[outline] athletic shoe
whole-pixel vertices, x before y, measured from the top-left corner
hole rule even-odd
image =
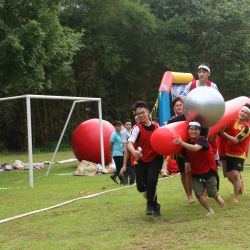
[[[158,202],[157,204],[153,206],[154,214],[156,216],[161,216],[160,208],[161,208],[160,204]]]
[[[109,177],[116,183],[119,184],[117,181],[115,176],[113,175]]]
[[[153,215],[154,213],[154,209],[152,205],[147,205],[146,211],[146,215]]]

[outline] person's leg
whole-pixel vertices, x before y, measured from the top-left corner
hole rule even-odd
[[[192,194],[192,178],[190,172],[190,163],[185,163],[185,169],[186,181],[185,186],[186,184],[186,192],[188,200],[188,203],[191,204],[195,202],[195,201]]]
[[[217,185],[218,180],[216,175],[214,176],[213,176],[206,180],[205,184],[207,192],[209,197],[213,197],[222,209],[223,208],[224,208],[225,203],[224,202],[223,198],[219,195],[218,190],[218,183]],[[217,174],[217,172],[214,173]]]
[[[221,158],[221,161],[223,173],[224,178],[227,178],[226,162],[225,157]]]
[[[215,172],[215,174],[217,185],[217,191],[219,191],[220,183],[220,178],[218,172]]]
[[[242,194],[242,185],[243,183],[241,179],[241,174],[240,174],[243,169],[244,160],[240,158],[233,157],[227,156],[226,159],[227,177],[228,179],[232,184],[234,188],[234,193],[232,201],[234,204],[238,203],[238,197],[241,192]]]
[[[128,168],[127,166],[126,171],[124,171],[122,175],[123,183],[124,185],[128,184],[128,180],[129,174]]]
[[[123,184],[123,178],[121,174],[120,176],[120,171],[123,165],[123,156],[118,156],[114,157],[114,158],[116,166],[116,177],[117,175],[120,181],[120,184]]]
[[[227,176],[228,176],[229,181],[233,184],[234,190],[233,201],[232,199],[233,203],[238,203],[238,197],[240,192],[241,186],[240,172],[236,170],[231,170],[233,171],[228,172]]]
[[[205,188],[205,184],[204,180],[198,179],[200,178],[192,177],[192,182],[195,195],[199,201],[202,206],[208,211],[207,216],[214,214],[214,212],[212,208],[211,208],[207,202],[207,200],[204,194]]]
[[[214,198],[221,208],[224,208],[225,204],[224,200],[218,193]]]
[[[186,184],[187,180],[186,181],[187,177],[185,172],[184,172],[180,172],[181,182],[184,190],[187,195],[187,184],[186,186],[187,182]]]
[[[130,185],[134,184],[135,180],[135,173],[134,168],[131,164],[130,159],[128,159],[127,166],[127,173],[129,181],[129,182]]]
[[[213,214],[214,214],[214,212],[211,206],[209,206],[209,203],[208,205],[207,200],[205,196],[203,195],[205,194],[201,194],[201,195],[197,197],[197,198],[202,206],[208,211],[207,216],[209,216]]]
[[[116,169],[113,174],[113,175],[110,176],[110,177],[115,183],[119,184],[116,179],[117,175],[117,165],[119,164],[118,161],[117,157],[115,156],[114,155],[113,159],[115,163],[116,167]]]
[[[241,184],[239,192],[240,195],[242,195],[244,191],[244,184],[243,179],[241,174],[240,173]]]
[[[147,194],[147,207],[150,211],[152,209],[154,214],[156,215],[160,215],[160,204],[158,204],[157,199],[157,188],[158,178],[162,165],[162,157],[158,157],[148,164],[147,162],[147,182],[146,186]]]
[[[160,169],[160,173],[161,177],[168,177],[169,175],[167,169],[168,161],[167,163],[166,159],[164,159],[161,170]]]
[[[146,192],[146,186],[147,174],[147,170],[143,164],[139,162],[135,167],[135,172],[136,182],[137,190],[140,192]]]

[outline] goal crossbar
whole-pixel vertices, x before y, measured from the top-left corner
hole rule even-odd
[[[52,163],[53,162],[59,147],[64,134],[74,109],[76,103],[83,102],[95,101],[98,102],[99,125],[100,129],[100,139],[101,159],[101,163],[103,167],[105,165],[104,152],[103,128],[102,123],[102,109],[101,98],[83,97],[62,96],[40,95],[36,95],[26,94],[28,95],[14,96],[10,97],[0,98],[0,102],[5,101],[19,99],[26,99],[26,109],[27,123],[28,143],[28,147],[29,169],[29,184],[31,188],[34,188],[33,165],[33,154],[32,135],[31,112],[31,99],[42,99],[61,100],[65,100],[74,101],[73,103],[67,119],[59,140],[52,158],[51,162]],[[46,174],[46,176],[48,175],[51,167],[51,164],[50,165]]]

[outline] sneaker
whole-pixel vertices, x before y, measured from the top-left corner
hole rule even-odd
[[[154,213],[154,209],[152,205],[147,205],[146,214],[147,215],[153,215]]]
[[[119,184],[117,181],[115,176],[113,175],[109,177],[116,183]]]
[[[153,206],[154,214],[156,216],[161,216],[161,212],[160,211],[161,206],[158,202],[157,204]]]

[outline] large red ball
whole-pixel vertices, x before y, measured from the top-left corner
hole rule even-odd
[[[77,127],[73,133],[72,138],[72,148],[74,153],[76,157],[79,161],[85,160],[96,163],[101,163],[100,137],[99,119],[91,119],[81,123],[78,127]],[[105,164],[110,163],[112,159],[110,145],[110,137],[114,129],[113,125],[107,121],[102,120],[103,131],[104,143],[104,150]]]

